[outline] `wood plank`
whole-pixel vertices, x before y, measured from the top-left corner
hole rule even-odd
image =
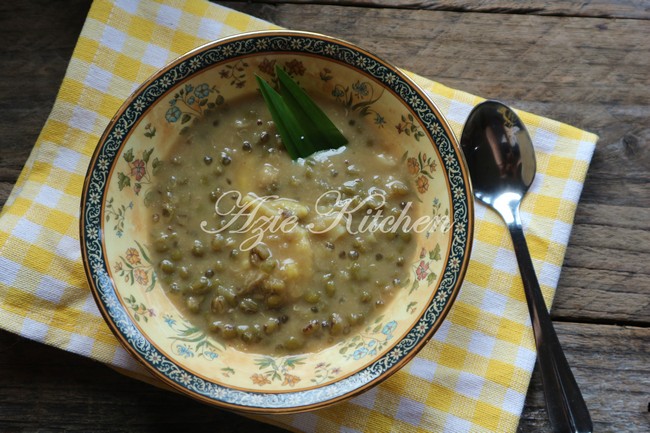
[[[650,326],[650,277],[647,265],[650,241],[650,209],[632,206],[585,203],[585,196],[578,207],[552,311],[552,319],[557,320],[576,320],[592,322],[626,324],[640,326]]]
[[[647,289],[640,291],[639,287],[643,288],[647,287],[648,274],[616,270],[588,269],[565,264],[563,268],[559,284],[561,289],[557,291],[551,314],[554,321],[568,321],[578,317],[582,321],[596,323],[606,323],[623,325],[650,326],[650,319],[648,311],[650,307],[650,294]]]
[[[600,205],[589,203],[580,203],[576,213],[574,222],[579,225],[584,224],[595,224],[607,227],[616,227],[634,229],[647,231],[650,230],[650,208],[644,208],[632,206]]]
[[[595,432],[636,433],[649,430],[650,422],[650,414],[648,404],[648,392],[650,372],[650,344],[650,329],[645,328],[564,323],[556,324],[558,335],[591,414]],[[540,377],[536,368],[531,384],[525,407],[518,430],[519,433],[537,432],[544,433],[551,433],[547,418]]]
[[[530,0],[425,0],[321,0],[316,3],[331,5],[349,5],[369,7],[430,10],[465,12],[474,12],[568,16],[650,19],[650,6],[646,1],[626,0],[613,2],[609,0],[599,0],[584,2],[579,2],[568,0],[552,0],[548,1]],[[273,4],[284,3],[306,4],[315,2],[308,0],[264,0],[264,2]]]
[[[650,231],[644,230],[617,227],[613,229],[611,226],[604,226],[596,224],[580,224],[575,226],[573,231],[574,241],[572,245],[599,248],[606,248],[612,250],[621,250],[633,253],[638,253],[642,256],[650,252]],[[637,269],[641,272],[646,271],[642,269]]]

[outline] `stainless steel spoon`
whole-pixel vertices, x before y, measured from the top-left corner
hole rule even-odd
[[[469,169],[475,197],[497,211],[506,223],[511,235],[522,278],[536,343],[538,365],[541,373],[548,414],[554,432],[591,433],[593,428],[589,412],[560,345],[543,298],[523,232],[520,216],[519,206],[535,175],[536,163],[532,141],[523,123],[510,108],[496,101],[486,101],[476,106],[468,116],[461,138],[461,144]]]

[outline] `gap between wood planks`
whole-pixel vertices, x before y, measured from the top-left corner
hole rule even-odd
[[[552,322],[555,323],[582,325],[599,325],[616,326],[622,328],[634,328],[643,329],[650,328],[650,322],[639,322],[604,318],[604,317],[599,318],[585,317],[578,319],[574,318],[558,317],[553,316],[553,310],[551,308]]]
[[[613,18],[639,19],[644,20],[650,19],[650,8],[643,8],[643,2],[632,0],[622,0],[614,3],[608,0],[597,0],[585,2],[578,2],[567,0],[554,0],[550,1],[530,0],[403,0],[325,0],[321,1],[299,0],[262,0],[254,3],[265,3],[270,5],[285,4],[301,4],[364,7],[390,9],[409,9],[435,11],[530,15],[536,15],[566,17]]]

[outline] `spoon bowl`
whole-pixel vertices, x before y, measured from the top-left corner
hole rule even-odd
[[[510,232],[522,279],[532,323],[537,351],[537,362],[540,369],[550,423],[554,432],[589,433],[593,430],[591,418],[583,398],[560,345],[543,298],[523,232],[519,209],[521,201],[534,180],[536,169],[536,162],[532,141],[524,125],[515,112],[505,105],[496,101],[485,101],[474,108],[467,119],[461,138],[461,145],[469,170],[475,197],[497,211],[505,222]]]
[[[536,170],[536,161],[531,139],[524,125],[514,112],[507,107],[495,101],[487,101],[477,107],[470,116],[471,122],[467,122],[462,136],[463,149],[468,165],[471,169],[471,175],[476,198],[489,205],[493,204],[492,200],[504,190],[523,196],[533,182]]]

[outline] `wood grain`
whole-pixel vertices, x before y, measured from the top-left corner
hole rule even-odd
[[[480,12],[518,14],[532,14],[562,16],[572,16],[646,19],[650,18],[650,6],[646,1],[630,0],[615,1],[603,0],[581,2],[566,0],[548,0],[543,2],[535,0],[435,0],[322,0],[317,3],[332,5],[351,5],[369,7],[466,12]],[[315,2],[308,0],[266,0],[265,3],[283,3],[306,4]]]
[[[594,432],[637,433],[648,431],[650,424],[648,376],[650,372],[650,344],[650,332],[648,328],[565,323],[556,323],[556,329],[570,365],[580,386],[594,422]],[[518,429],[519,433],[539,432],[544,433],[551,433],[546,418],[545,405],[539,373],[536,368],[526,401],[526,405]]]
[[[637,432],[650,430],[649,396],[650,278],[647,262],[650,250],[650,98],[650,3],[646,1],[484,1],[335,0],[316,2],[271,0],[263,2],[218,2],[286,27],[327,33],[356,42],[392,62],[443,84],[503,102],[598,133],[600,137],[579,205],[552,312],[559,335],[592,413],[598,432]],[[113,432],[204,431],[277,433],[282,430],[209,407],[125,377],[95,362],[0,331],[0,432]],[[0,167],[0,207],[4,203],[50,111],[91,0],[35,1],[26,2],[0,2]],[[535,372],[518,431],[549,432],[539,376]]]
[[[201,404],[180,395],[125,377],[100,363],[47,346],[25,340],[12,334],[0,331],[0,418],[0,431],[4,433],[32,431],[45,432],[100,432],[123,433],[150,432],[210,432],[241,433],[245,432],[278,433],[285,430],[258,423],[238,415]]]

